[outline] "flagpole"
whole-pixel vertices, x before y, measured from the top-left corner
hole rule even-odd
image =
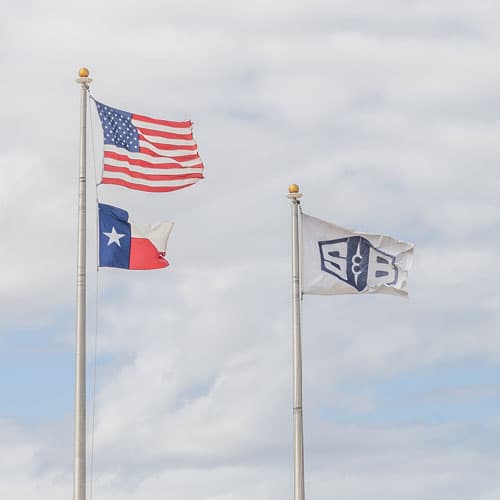
[[[289,185],[289,193],[287,197],[291,200],[292,216],[292,308],[293,342],[293,396],[294,452],[294,500],[304,500],[305,496],[304,479],[303,422],[302,397],[302,365],[301,342],[301,301],[300,278],[300,254],[299,231],[299,208],[301,195],[299,188],[296,184]]]
[[[74,461],[73,500],[85,500],[86,496],[86,334],[85,330],[86,308],[86,126],[87,104],[89,85],[92,81],[87,68],[80,68],[79,77],[76,81],[80,86],[80,153],[79,188],[78,232],[77,271],[77,307],[75,382]]]

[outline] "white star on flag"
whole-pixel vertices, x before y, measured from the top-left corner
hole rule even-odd
[[[103,234],[107,236],[109,239],[107,245],[109,247],[112,243],[116,243],[121,248],[120,239],[125,236],[125,234],[121,234],[116,232],[114,225],[111,232],[103,232]]]

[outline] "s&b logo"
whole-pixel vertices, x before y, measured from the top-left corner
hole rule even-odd
[[[398,270],[395,264],[395,257],[388,254],[374,247],[366,238],[359,236],[353,236],[334,240],[318,242],[321,259],[321,269],[347,283],[361,292],[368,286],[393,285],[397,282]]]

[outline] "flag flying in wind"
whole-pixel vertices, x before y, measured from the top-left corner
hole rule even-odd
[[[387,236],[354,232],[302,213],[301,219],[302,235],[302,291],[306,294],[321,294],[325,295],[336,294],[383,293],[399,295],[407,295],[407,276],[412,261],[414,245],[396,240]]]
[[[102,184],[113,184],[136,190],[155,192],[165,192],[177,190],[191,185],[202,179],[204,166],[198,153],[197,145],[193,138],[191,121],[182,122],[162,120],[118,110],[94,100],[99,114],[104,136],[104,160]]]
[[[166,267],[169,263],[165,258],[166,245],[173,223],[164,221],[154,225],[140,225],[129,220],[128,212],[120,208],[105,204],[98,204],[99,216],[99,267],[112,267],[135,270],[156,269]]]

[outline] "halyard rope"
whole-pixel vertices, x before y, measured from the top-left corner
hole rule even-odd
[[[92,109],[90,109],[91,146],[92,150],[92,160],[94,165],[96,206],[96,218],[95,222],[96,234],[96,282],[95,305],[95,325],[94,348],[93,371],[93,383],[91,401],[92,399],[92,409],[90,443],[89,476],[89,500],[92,500],[94,487],[93,478],[94,455],[95,429],[96,399],[97,371],[97,358],[98,336],[98,317],[99,275],[99,265],[98,261],[99,255],[99,241],[98,218],[98,212],[97,208],[99,202],[97,188],[98,184],[97,179],[98,179],[96,155],[94,140],[94,135],[93,116]]]

